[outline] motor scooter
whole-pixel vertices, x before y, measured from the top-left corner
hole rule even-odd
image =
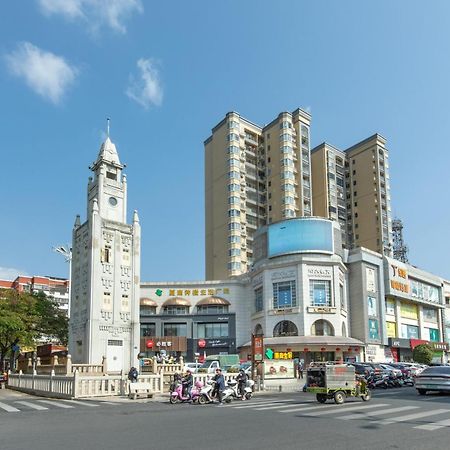
[[[198,403],[202,405],[209,403],[213,403],[216,399],[216,398],[215,394],[213,397],[213,393],[215,382],[216,381],[210,380],[206,382],[206,383],[200,391],[200,394],[198,399]]]
[[[239,391],[238,382],[235,380],[231,380],[227,382],[228,387],[232,389],[232,392],[231,397],[234,399],[241,399],[250,400],[252,396],[253,392],[253,388],[254,382],[253,380],[247,380],[243,389],[243,393]]]
[[[192,387],[190,395],[183,395],[183,386],[181,382],[177,382],[172,385],[171,388],[170,396],[169,400],[171,404],[187,402],[196,402],[199,400],[201,391],[203,387],[203,383],[200,381],[196,381]]]

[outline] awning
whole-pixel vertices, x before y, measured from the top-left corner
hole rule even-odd
[[[141,298],[140,301],[140,306],[152,306],[156,307],[158,306],[157,302],[149,298]]]
[[[169,306],[191,306],[191,304],[189,301],[189,300],[179,297],[171,297],[164,302],[162,306],[164,307]]]
[[[229,301],[221,297],[214,296],[210,296],[202,299],[198,302],[197,302],[196,306],[215,305],[230,305]]]
[[[321,346],[358,346],[365,347],[364,343],[354,338],[335,336],[284,336],[282,337],[264,337],[264,345],[274,346],[277,345],[289,346],[297,345],[314,346],[312,345]],[[251,341],[242,346],[245,347],[251,347]]]

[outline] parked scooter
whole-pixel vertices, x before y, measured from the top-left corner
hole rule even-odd
[[[203,383],[199,381],[195,382],[193,387],[192,387],[190,395],[183,395],[183,386],[181,382],[177,381],[171,387],[170,398],[169,400],[171,404],[186,402],[195,402],[199,400],[201,391],[203,387]]]
[[[216,398],[217,397],[212,395],[214,388],[215,383],[212,379],[206,382],[206,383],[200,391],[200,394],[198,399],[198,403],[202,405],[209,403],[213,403],[216,399]]]
[[[246,384],[244,388],[244,392],[240,394],[238,387],[238,382],[235,380],[230,380],[227,384],[230,389],[231,387],[232,391],[231,397],[234,399],[243,399],[250,400],[252,396],[253,392],[253,388],[254,382],[253,380],[247,380]]]

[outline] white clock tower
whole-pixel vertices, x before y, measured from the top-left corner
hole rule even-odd
[[[130,367],[136,365],[139,351],[139,300],[140,278],[140,243],[141,233],[138,215],[134,210],[132,225],[127,224],[127,184],[116,148],[108,136],[102,145],[96,161],[90,168],[95,176],[89,178],[87,197],[87,221],[81,225],[78,215],[73,229],[71,291],[71,311],[69,333],[69,349],[74,363],[100,364],[105,356],[109,373],[128,371]]]

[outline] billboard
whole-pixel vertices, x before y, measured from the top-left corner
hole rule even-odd
[[[268,229],[268,258],[283,254],[290,253],[315,252],[318,253],[333,253],[333,226],[331,221],[318,219],[293,219],[269,225]]]

